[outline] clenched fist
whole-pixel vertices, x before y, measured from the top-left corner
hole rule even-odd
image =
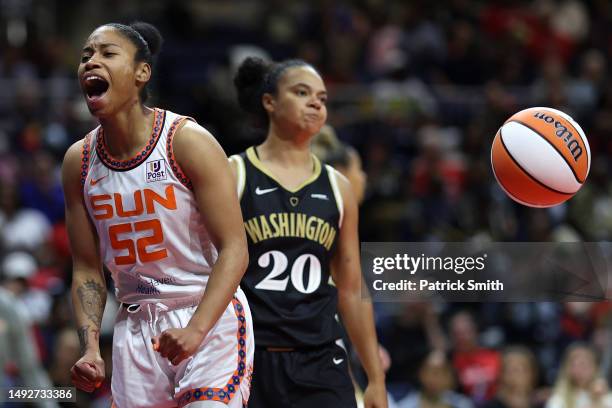
[[[187,327],[178,329],[169,329],[165,331],[160,335],[152,338],[153,347],[162,357],[166,358],[174,365],[178,365],[180,362],[194,354],[200,346],[204,338],[201,332],[191,328]]]
[[[98,388],[104,380],[105,376],[105,365],[99,353],[86,353],[75,363],[71,369],[71,373],[72,381],[77,388],[87,392],[91,392]]]

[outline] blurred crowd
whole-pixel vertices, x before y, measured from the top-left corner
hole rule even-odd
[[[194,117],[217,137],[229,156],[262,139],[238,109],[232,84],[233,70],[246,54],[272,59],[301,58],[318,67],[330,92],[329,119],[339,138],[359,152],[367,178],[360,225],[361,241],[606,241],[612,237],[612,204],[610,172],[612,164],[612,83],[610,79],[612,50],[612,4],[606,0],[536,0],[532,1],[422,0],[284,0],[254,1],[138,0],[122,1],[0,0],[0,336],[1,385],[38,384],[71,385],[69,369],[79,355],[78,338],[71,319],[70,289],[70,253],[63,221],[63,199],[59,175],[62,157],[67,147],[95,126],[78,91],[76,72],[82,42],[99,23],[144,20],[157,25],[166,41],[154,71],[153,93],[155,105]],[[398,408],[485,407],[611,408],[612,324],[609,303],[415,303],[376,303],[377,324],[390,392]],[[527,209],[510,201],[496,183],[490,169],[490,145],[499,126],[516,111],[529,106],[550,106],[571,114],[584,128],[594,155],[589,179],[578,195],[565,204],[548,210]],[[109,299],[102,331],[102,348],[110,377],[110,349],[115,303],[109,281]],[[110,392],[108,381],[91,396],[80,395],[76,406],[107,406]],[[363,382],[359,368],[355,369],[356,381]]]

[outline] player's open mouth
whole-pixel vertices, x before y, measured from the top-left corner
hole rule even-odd
[[[97,100],[103,97],[107,91],[109,87],[109,83],[103,78],[97,75],[90,75],[85,78],[83,82],[83,88],[89,100]]]

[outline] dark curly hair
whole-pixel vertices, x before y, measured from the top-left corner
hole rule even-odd
[[[151,24],[143,22],[135,22],[128,25],[117,23],[108,23],[103,26],[109,26],[117,30],[135,46],[137,50],[135,56],[135,62],[147,62],[152,68],[154,60],[161,48],[163,41],[162,36],[157,28]],[[149,97],[148,85],[146,83],[140,92],[140,97],[141,103],[145,103]]]
[[[262,97],[265,93],[276,94],[278,89],[278,82],[287,69],[295,67],[306,66],[311,67],[311,65],[302,60],[296,59],[287,60],[277,63],[268,63],[259,58],[252,57],[248,57],[240,65],[234,78],[234,84],[237,91],[239,104],[242,109],[253,116],[256,120],[256,126],[266,128],[270,125],[268,115],[263,106],[262,101]]]

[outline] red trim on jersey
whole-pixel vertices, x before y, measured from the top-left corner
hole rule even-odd
[[[91,151],[91,147],[90,145],[92,132],[86,135],[84,139],[83,144],[81,155],[81,171],[80,176],[81,186],[84,187],[87,175],[88,175],[90,161]]]
[[[152,133],[147,144],[140,153],[129,159],[125,160],[119,160],[110,155],[104,139],[104,133],[102,127],[98,128],[96,148],[97,153],[104,165],[114,170],[121,171],[131,170],[136,167],[147,159],[153,151],[161,135],[163,128],[163,124],[165,116],[165,111],[155,108]]]
[[[170,166],[174,174],[184,186],[193,191],[193,186],[191,181],[184,173],[174,155],[173,147],[172,143],[175,132],[178,127],[183,121],[192,118],[182,117],[178,117],[172,124],[168,133],[167,138],[167,153],[169,161]]]
[[[228,404],[237,390],[239,390],[243,377],[247,374],[247,380],[250,375],[250,368],[246,368],[246,342],[247,338],[246,329],[246,320],[243,306],[235,296],[232,300],[232,304],[238,320],[237,341],[238,347],[238,365],[225,387],[221,388],[204,387],[191,389],[182,393],[177,399],[179,407],[183,407],[192,402],[202,400],[210,400],[219,401]]]

